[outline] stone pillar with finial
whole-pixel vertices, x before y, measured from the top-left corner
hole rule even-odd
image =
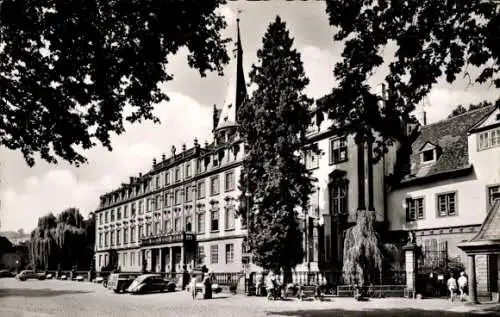
[[[207,148],[209,144],[208,141],[205,141],[204,146],[205,144],[205,148]]]
[[[176,149],[176,148],[173,144],[171,148],[172,157],[175,157]]]
[[[182,150],[183,152],[186,151],[186,145],[184,142],[182,145]]]
[[[166,156],[164,152],[162,155],[162,161],[165,161],[166,160]]]
[[[414,232],[410,231],[408,237],[409,237],[408,242],[403,248],[405,255],[406,286],[405,295],[409,298],[415,298],[416,294],[416,280],[418,269],[417,265],[418,255],[419,248],[417,244]]]
[[[153,158],[152,163],[152,167],[155,168],[157,163],[156,160],[156,158]]]

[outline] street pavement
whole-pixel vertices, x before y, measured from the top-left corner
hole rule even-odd
[[[358,302],[351,298],[334,298],[325,302],[293,300],[270,302],[264,298],[248,297],[241,295],[217,294],[213,300],[194,300],[185,292],[140,295],[116,294],[105,289],[102,285],[85,282],[62,281],[54,280],[21,282],[14,279],[4,278],[0,280],[0,317],[40,317],[59,316],[64,317],[135,316],[143,317],[156,316],[192,316],[215,317],[280,316],[314,317],[333,316],[413,316],[442,317],[491,316],[500,316],[500,307],[493,305],[481,305],[471,306],[464,303],[436,299],[411,300],[398,298],[382,299],[374,299],[364,302]]]

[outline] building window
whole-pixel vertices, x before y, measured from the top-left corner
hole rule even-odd
[[[104,246],[107,247],[109,243],[109,239],[108,232],[105,232],[104,237]]]
[[[225,247],[225,252],[226,264],[230,264],[234,262],[234,245],[232,244],[226,244]]]
[[[197,232],[201,234],[205,232],[205,212],[201,212],[197,214]]]
[[[210,180],[210,186],[211,196],[214,196],[219,194],[220,192],[220,185],[219,176],[217,175],[218,176],[213,176]]]
[[[180,167],[177,167],[175,170],[175,181],[177,182],[181,180],[181,174]]]
[[[496,193],[500,193],[500,185],[495,185],[497,186],[489,186],[488,189],[488,199],[489,207],[493,206],[494,200],[494,196]]]
[[[121,220],[122,216],[121,211],[121,207],[118,207],[117,210],[117,219],[118,221]]]
[[[215,167],[219,166],[218,154],[217,156],[217,154],[213,154],[212,162],[213,162],[212,166]]]
[[[218,262],[218,245],[211,245],[210,256],[211,254],[211,264],[217,264]]]
[[[333,184],[331,191],[332,213],[334,215],[338,215],[345,214],[349,211],[347,210],[348,206],[348,182],[339,182]]]
[[[114,210],[111,210],[110,213],[110,221],[113,222],[115,221],[115,217]]]
[[[347,138],[345,137],[340,137],[342,138],[331,139],[330,142],[330,152],[329,163],[331,164],[335,164],[347,161]]]
[[[235,209],[231,207],[226,207],[225,210],[225,228],[226,230],[230,230],[235,229]]]
[[[179,232],[181,228],[181,219],[178,217],[179,218],[175,218],[174,223],[174,230],[175,232]]]
[[[235,189],[235,182],[234,171],[230,171],[225,173],[225,192],[227,192],[231,191]]]
[[[158,176],[156,176],[155,180],[156,184],[154,185],[156,185],[156,189],[159,189],[160,187],[160,177]]]
[[[135,226],[132,226],[130,232],[130,241],[131,243],[135,242]]]
[[[131,252],[130,255],[130,265],[133,266],[135,265],[135,252]]]
[[[151,224],[149,223],[146,224],[145,233],[146,237],[148,237],[150,235],[151,231]]]
[[[104,221],[107,225],[108,221],[108,211],[105,212],[105,217]]]
[[[178,189],[175,191],[174,200],[175,205],[177,205],[181,204],[181,194],[182,194],[180,189]]]
[[[138,203],[138,211],[139,215],[143,214],[143,202],[141,199]]]
[[[312,194],[310,198],[309,209],[309,215],[312,216],[313,216],[319,219],[319,211],[320,213],[319,206],[319,189],[316,188],[314,192]]]
[[[319,167],[319,155],[318,155],[311,150],[307,150],[305,154],[305,163],[306,169],[314,169]]]
[[[144,230],[143,225],[139,225],[138,230],[139,238],[142,238],[144,236],[144,232],[143,232]]]
[[[160,230],[160,224],[159,222],[155,222],[154,225],[154,233],[155,235],[159,234]]]
[[[424,219],[424,199],[422,198],[410,198],[406,199],[406,209],[407,221],[412,221]]]
[[[205,254],[204,250],[204,246],[198,246],[197,249],[197,253],[196,260],[197,264],[203,264],[204,262]]]
[[[432,150],[427,150],[423,152],[422,153],[422,162],[429,162],[434,161],[434,149],[430,149]]]
[[[456,205],[456,193],[452,192],[454,193],[451,193],[441,194],[437,196],[438,214],[441,217],[449,216],[453,216],[457,214]]]
[[[103,244],[103,234],[101,233],[99,233],[99,248],[101,248]]]
[[[197,199],[201,199],[205,198],[206,193],[205,192],[206,187],[205,184],[205,180],[203,180],[197,183]]]
[[[483,132],[478,134],[478,150],[483,150],[491,148],[500,146],[500,127],[495,129]]]
[[[188,186],[185,188],[186,198],[186,202],[190,202],[193,201],[193,197],[194,193],[193,186]]]
[[[111,231],[110,234],[110,245],[113,246],[114,246],[115,239],[114,235],[114,231]]]
[[[170,184],[170,174],[171,173],[167,172],[165,174],[165,184],[168,185]]]
[[[192,217],[193,216],[190,215],[186,216],[185,221],[185,230],[188,232],[192,232]]]
[[[213,210],[215,211],[211,211],[211,231],[218,231],[219,229],[219,210]]]
[[[191,171],[191,163],[186,163],[185,170],[186,170],[185,173],[186,178],[188,178],[192,176]]]
[[[137,204],[133,203],[131,205],[131,217],[135,217],[136,213],[136,205]]]
[[[164,228],[166,232],[170,232],[172,228],[171,227],[171,221],[172,220],[169,219],[165,220],[164,224]]]
[[[103,267],[102,262],[102,255],[99,255],[98,260],[98,267],[101,268]]]
[[[103,214],[101,214],[103,213],[99,214],[99,224],[102,225],[103,223]]]
[[[116,244],[119,245],[120,245],[120,238],[121,230],[119,229],[117,229],[116,234]]]
[[[128,244],[128,228],[124,228],[123,233],[123,240],[124,244]]]
[[[128,218],[128,205],[124,205],[123,208],[123,216],[125,219]]]

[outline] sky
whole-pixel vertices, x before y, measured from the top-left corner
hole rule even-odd
[[[232,83],[235,77],[234,65],[228,65],[225,75],[210,74],[202,79],[198,72],[188,67],[186,59],[186,50],[182,51],[170,59],[167,71],[174,74],[174,79],[163,86],[171,100],[167,103],[158,104],[155,108],[155,114],[161,119],[161,124],[145,123],[125,126],[127,131],[121,135],[112,137],[113,152],[100,147],[84,152],[89,162],[78,168],[62,162],[54,166],[39,160],[33,168],[28,167],[20,153],[0,148],[0,231],[23,229],[27,232],[35,228],[38,218],[50,212],[57,214],[69,207],[78,207],[84,216],[96,209],[100,195],[118,187],[130,177],[146,171],[151,167],[153,157],[159,159],[164,152],[169,157],[172,144],[179,148],[185,143],[190,148],[195,137],[202,143],[211,141],[212,117],[213,105],[222,106],[230,89],[234,89]],[[342,45],[333,41],[334,30],[329,25],[325,10],[326,4],[321,1],[287,1],[276,0],[267,2],[233,1],[219,9],[229,22],[224,36],[234,37],[236,33],[236,15],[240,9],[240,26],[244,57],[244,67],[247,79],[252,64],[256,63],[256,52],[262,45],[262,38],[268,26],[278,15],[286,22],[294,41],[295,47],[301,54],[305,70],[310,82],[306,92],[308,96],[317,99],[330,92],[335,85],[333,67],[340,59]],[[420,118],[425,108],[428,124],[445,118],[457,104],[466,104],[493,99],[497,96],[493,88],[477,86],[469,87],[464,80],[459,79],[454,85],[439,82],[415,113]],[[375,90],[381,85],[384,74],[383,69],[375,74],[370,81]],[[390,60],[391,48],[383,52]],[[227,50],[232,51],[234,43]]]

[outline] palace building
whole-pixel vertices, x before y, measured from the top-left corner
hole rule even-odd
[[[237,110],[246,94],[242,63],[242,52],[238,25],[236,93],[233,99],[219,110],[214,107],[214,143],[201,146],[196,139],[190,148],[184,145],[178,150],[172,146],[170,157],[162,156],[161,160],[153,160],[151,169],[146,173],[130,178],[130,182],[113,191],[101,196],[100,207],[96,212],[97,220],[95,261],[98,272],[104,268],[119,266],[124,271],[139,271],[143,269],[152,272],[181,272],[185,264],[189,270],[204,263],[215,272],[238,272],[242,270],[242,244],[246,231],[236,213],[239,196],[238,184],[243,155],[243,145],[238,135]]]

